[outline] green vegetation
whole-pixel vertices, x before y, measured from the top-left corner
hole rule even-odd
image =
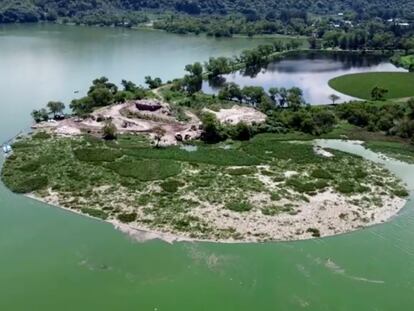
[[[80,116],[85,116],[92,112],[94,108],[106,106],[116,103],[122,103],[128,100],[141,99],[147,96],[147,92],[143,87],[137,86],[131,81],[122,80],[123,89],[119,90],[117,86],[105,77],[101,77],[94,80],[93,81],[86,96],[79,99],[72,100],[70,107],[75,115]],[[109,129],[109,133],[108,137],[113,137],[112,129]]]
[[[99,218],[104,220],[107,219],[108,215],[107,213],[98,209],[96,209],[84,207],[85,208],[81,208],[81,212],[85,214],[89,215],[93,217]]]
[[[119,214],[118,217],[119,220],[124,223],[129,223],[135,221],[137,217],[137,214],[135,213],[121,213],[123,214]]]
[[[19,193],[28,193],[45,188],[48,184],[48,180],[47,177],[42,175],[30,177],[29,175],[23,178],[14,179],[14,176],[5,174],[5,178],[10,178],[9,188],[14,192]],[[26,172],[33,171],[37,169],[36,165],[29,168],[28,166],[21,166],[21,172]]]
[[[168,180],[160,184],[160,187],[165,191],[170,193],[174,193],[178,191],[179,188],[185,185],[184,183],[177,180],[171,180],[173,179],[169,180]]]
[[[300,1],[283,0],[276,3],[272,0],[250,0],[240,1],[226,0],[218,2],[211,0],[203,1],[197,0],[155,1],[122,0],[116,1],[105,0],[87,1],[34,0],[12,1],[0,0],[0,23],[29,22],[36,22],[40,21],[123,27],[143,26],[152,20],[154,28],[176,33],[204,33],[218,37],[227,37],[239,34],[250,36],[257,35],[268,35],[277,36],[295,35],[308,36],[310,48],[328,48],[337,47],[343,49],[370,49],[387,50],[402,49],[407,52],[413,50],[412,29],[407,21],[411,22],[412,18],[411,13],[414,8],[411,2],[399,0],[391,3],[384,0],[360,0],[356,5],[353,1],[341,0]]]
[[[246,202],[242,202],[234,201],[235,202],[231,202],[227,203],[225,207],[230,210],[237,212],[245,212],[250,211],[253,207],[250,203]]]
[[[180,173],[181,169],[180,164],[174,161],[166,159],[138,160],[140,161],[135,160],[131,158],[124,158],[120,160],[109,164],[106,166],[121,176],[126,177],[131,177],[141,181],[163,180],[163,179],[174,176]]]
[[[106,140],[113,140],[117,138],[117,129],[115,125],[109,120],[110,121],[106,121],[102,131],[103,131],[103,138]]]
[[[342,93],[355,97],[365,99],[372,99],[372,92],[375,87],[382,88],[388,91],[384,96],[384,98],[392,99],[393,98],[400,98],[414,96],[414,74],[410,73],[392,72],[377,72],[373,73],[363,73],[346,75],[329,80],[329,85],[336,90]],[[381,99],[377,97],[376,99]]]
[[[406,162],[414,164],[414,146],[406,143],[396,142],[374,141],[367,141],[364,145],[368,148],[375,152],[384,154],[393,158]]]
[[[414,54],[404,55],[398,55],[398,54],[391,58],[393,63],[394,63],[398,66],[402,67],[412,72],[414,71]],[[411,39],[413,42],[414,44],[414,39]]]
[[[409,70],[410,72],[414,71],[414,55],[410,54],[412,55],[406,55],[401,57],[401,65],[405,68]]]
[[[118,150],[105,148],[99,147],[101,148],[82,148],[76,149],[73,151],[76,158],[81,161],[90,162],[110,162],[114,161],[122,156],[122,152]]]
[[[137,222],[155,230],[168,230],[201,238],[241,238],[234,230],[218,228],[200,214],[205,204],[230,215],[260,211],[261,217],[270,217],[283,213],[294,215],[300,212],[298,208],[319,192],[332,188],[350,196],[361,193],[371,196],[378,192],[377,183],[382,193],[400,196],[405,196],[404,188],[384,170],[361,158],[330,150],[335,158],[324,158],[316,154],[310,141],[292,142],[287,140],[294,138],[311,138],[302,134],[285,134],[258,134],[252,140],[233,143],[231,149],[223,149],[221,144],[197,144],[197,151],[188,152],[177,147],[159,148],[151,147],[147,141],[140,136],[120,135],[117,141],[106,141],[86,136],[78,138],[28,137],[15,142],[13,155],[7,158],[2,174],[2,179],[9,188],[16,192],[24,193],[33,192],[39,197],[58,196],[60,206],[80,211],[86,214],[103,219],[117,219],[122,222]],[[291,176],[284,175],[288,171],[297,172]],[[258,204],[255,198],[261,198]]]
[[[315,228],[309,228],[308,227],[307,232],[311,233],[313,237],[320,237],[320,233],[319,229]]]

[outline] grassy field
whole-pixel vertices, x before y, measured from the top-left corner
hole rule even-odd
[[[387,89],[388,91],[384,98],[391,99],[409,97],[414,96],[414,73],[396,72],[373,72],[371,73],[363,73],[346,75],[335,78],[329,81],[329,85],[334,89],[344,94],[363,99],[371,99],[371,92],[374,87],[379,87]]]
[[[381,192],[400,195],[404,190],[396,180],[390,178],[388,172],[361,158],[344,153],[331,150],[335,158],[324,158],[314,152],[310,137],[293,133],[288,135],[261,134],[246,142],[225,142],[214,145],[205,145],[198,142],[196,151],[187,151],[178,147],[154,148],[141,136],[120,136],[117,142],[105,142],[89,136],[78,138],[58,138],[45,135],[37,135],[20,140],[13,145],[15,153],[6,159],[1,178],[12,191],[20,193],[34,192],[39,197],[46,198],[51,196],[58,197],[61,206],[80,211],[86,214],[104,219],[116,219],[122,222],[136,222],[148,228],[180,234],[185,233],[194,238],[243,239],[234,228],[217,228],[193,212],[201,206],[214,206],[219,210],[237,213],[259,213],[265,217],[271,217],[281,213],[295,214],[313,196],[330,188],[346,195],[364,195],[364,204],[377,196],[373,188],[368,186],[374,183],[382,185]],[[286,141],[294,138],[304,140],[300,142]],[[296,173],[291,176],[285,175],[288,171]],[[258,205],[255,197],[261,198]],[[267,239],[265,235],[259,238]]]

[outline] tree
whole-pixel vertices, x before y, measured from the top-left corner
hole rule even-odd
[[[166,130],[160,126],[157,126],[153,128],[154,138],[156,142],[156,143],[155,147],[158,148],[159,146],[159,144],[166,133]]]
[[[224,57],[212,58],[214,57],[210,58],[208,62],[206,62],[204,66],[206,71],[208,72],[209,79],[211,79],[223,74],[227,74],[231,72],[231,60],[228,58]]]
[[[189,94],[193,94],[201,90],[203,78],[203,69],[202,65],[198,62],[186,66],[185,69],[188,73],[188,74],[184,76],[183,81],[183,85],[185,89]]]
[[[125,80],[122,80],[121,83],[124,88],[124,92],[125,91],[133,93],[135,92],[137,88],[136,84],[133,83],[133,82]]]
[[[233,137],[233,139],[238,140],[249,140],[252,136],[252,130],[250,126],[244,122],[239,122],[235,127]]]
[[[111,120],[107,120],[109,121],[106,121],[104,126],[103,127],[102,132],[103,130],[103,138],[106,140],[113,140],[117,138],[117,129],[116,127]]]
[[[271,87],[268,92],[269,94],[270,99],[271,99],[275,106],[279,105],[278,104],[278,98],[279,92],[279,88],[275,87]]]
[[[397,127],[397,134],[401,137],[405,138],[409,138],[413,136],[414,132],[414,120],[410,120],[410,119],[406,117],[404,118],[398,122]]]
[[[406,56],[407,55],[412,51],[414,50],[414,37],[410,37],[405,39],[402,41],[402,46],[405,51]]]
[[[263,54],[259,51],[257,49],[253,49],[251,50],[245,50],[241,52],[240,59],[240,60],[242,64],[243,62],[246,67],[259,67],[265,62],[265,58]]]
[[[329,99],[331,100],[333,105],[335,105],[335,102],[341,98],[339,96],[335,94],[331,94],[330,96],[329,94]]]
[[[62,113],[65,108],[65,106],[62,102],[58,101],[51,101],[49,102],[48,102],[47,106],[49,109],[50,113],[52,113],[55,118],[58,113]]]
[[[107,88],[99,87],[100,88],[96,88],[91,92],[88,95],[91,99],[94,107],[98,107],[107,106],[111,104],[112,104],[114,97],[111,91]]]
[[[262,87],[254,86],[245,86],[244,88],[243,86],[242,93],[243,97],[246,102],[254,106],[256,106],[260,101],[263,95],[264,97],[265,93],[264,90]]]
[[[94,80],[93,79],[92,85],[89,89],[88,94],[89,96],[94,90],[99,89],[106,89],[113,95],[117,93],[118,89],[118,87],[113,83],[109,82],[108,78],[104,77],[102,77]]]
[[[102,77],[92,81],[92,84],[90,88],[89,87],[88,95],[90,95],[94,90],[99,89],[107,89],[113,95],[115,95],[118,91],[118,87],[113,83],[109,82],[108,78],[106,77]]]
[[[223,136],[221,127],[219,122],[216,117],[213,113],[204,113],[201,117],[201,119],[203,131],[201,138],[205,141],[209,143],[214,143],[219,141],[222,140]]]
[[[372,99],[377,101],[382,100],[384,100],[385,96],[388,92],[388,90],[377,86],[373,88],[371,92],[371,97]]]
[[[47,121],[49,119],[49,115],[46,109],[43,108],[39,110],[33,110],[31,114],[31,115],[36,123],[39,123],[43,121]]]
[[[303,93],[301,89],[296,87],[293,87],[286,92],[288,92],[287,99],[287,106],[292,109],[294,110],[298,110],[304,103],[303,97]]]
[[[260,100],[258,104],[258,109],[262,112],[266,114],[274,109],[274,103],[271,99],[271,98],[266,94],[260,98]]]
[[[158,77],[153,79],[152,78],[151,76],[146,76],[145,78],[145,82],[149,87],[151,89],[155,89],[161,86],[162,84],[162,80],[159,78]]]
[[[230,82],[231,83],[226,83],[220,90],[218,95],[219,99],[226,100],[233,100],[235,99],[241,102],[243,98],[242,92],[240,88],[236,83]]]
[[[279,102],[279,107],[283,108],[287,104],[288,96],[288,90],[286,88],[282,87],[283,88],[280,88],[278,92]]]
[[[337,120],[335,114],[331,111],[325,109],[317,108],[313,110],[312,111],[312,118],[316,126],[318,135],[324,133],[326,133],[332,130],[333,126],[337,123]]]
[[[81,117],[86,115],[92,111],[93,104],[92,99],[88,96],[87,96],[80,99],[76,99],[71,101],[70,107],[73,113],[78,116]]]
[[[314,36],[311,36],[308,40],[310,50],[311,49],[319,49],[321,48],[319,40]]]

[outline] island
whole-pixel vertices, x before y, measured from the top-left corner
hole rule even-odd
[[[408,193],[401,181],[383,167],[361,157],[321,146],[319,139],[348,139],[350,144],[363,144],[381,149],[381,143],[394,144],[399,138],[388,138],[378,129],[366,129],[375,121],[385,129],[383,122],[375,119],[385,106],[374,101],[359,101],[338,105],[310,106],[305,103],[302,92],[299,88],[265,90],[260,87],[247,86],[242,88],[233,83],[225,83],[218,94],[206,94],[200,91],[204,79],[214,78],[228,71],[226,59],[212,59],[203,66],[198,63],[186,66],[187,73],[183,78],[164,83],[158,78],[146,77],[148,88],[123,80],[121,89],[104,77],[94,80],[86,96],[71,101],[72,114],[64,115],[64,103],[49,101],[47,108],[31,113],[36,122],[32,133],[18,137],[12,145],[13,152],[6,158],[1,180],[13,191],[61,208],[109,222],[117,228],[138,238],[160,238],[168,241],[191,240],[226,242],[254,242],[311,239],[345,233],[386,221],[398,213],[405,204]],[[414,104],[404,102],[404,112],[394,112],[401,118],[413,114]],[[389,130],[398,135],[396,126],[389,125]],[[387,106],[401,107],[402,102],[398,101]],[[361,113],[365,114],[367,124],[361,123]]]

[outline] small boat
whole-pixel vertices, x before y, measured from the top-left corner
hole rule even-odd
[[[8,144],[6,144],[2,146],[3,152],[6,154],[10,153],[12,150],[11,146]]]

